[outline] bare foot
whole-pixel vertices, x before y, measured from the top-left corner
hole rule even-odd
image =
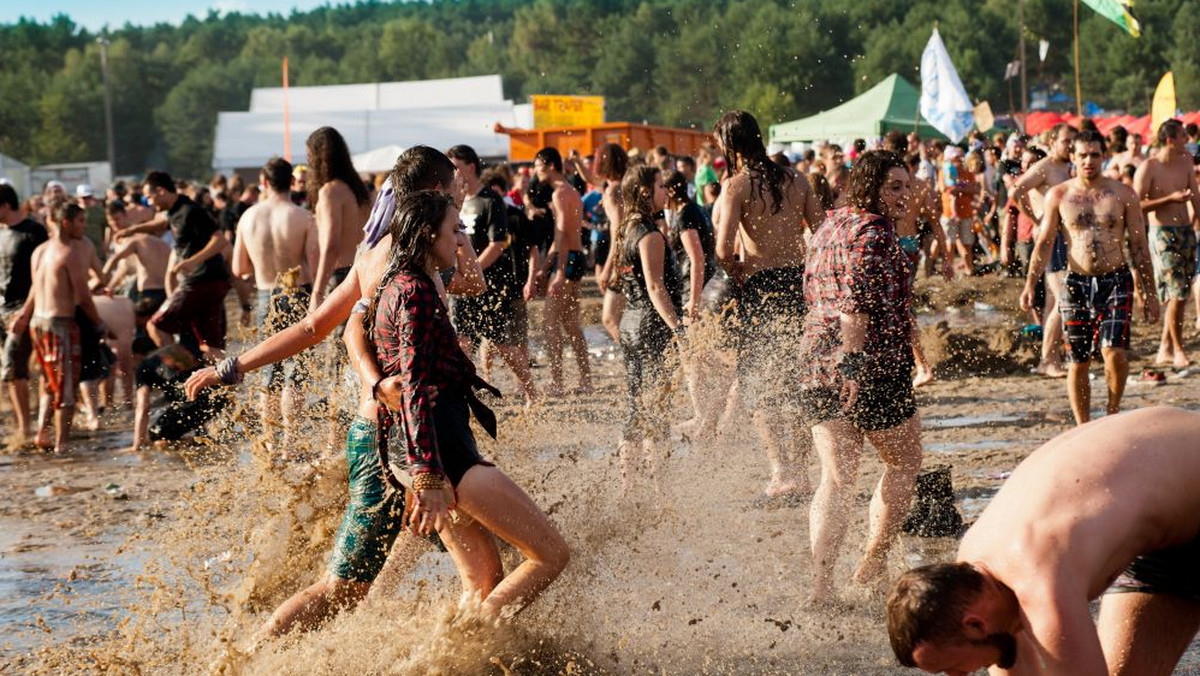
[[[865,585],[869,585],[881,579],[886,570],[886,557],[864,557],[852,577],[853,581],[858,584]]]
[[[1067,375],[1067,371],[1057,364],[1040,364],[1037,369],[1037,373],[1052,378],[1065,378]]]
[[[934,375],[931,369],[918,367],[916,375],[913,380],[913,387],[919,387],[928,383],[934,380]]]
[[[1171,365],[1173,361],[1172,355],[1168,352],[1166,348],[1161,347],[1156,355],[1154,363],[1158,366],[1162,366]]]
[[[1186,354],[1181,351],[1180,352],[1176,352],[1172,361],[1172,366],[1176,369],[1182,369],[1187,368],[1190,364],[1190,360],[1187,358]]]
[[[779,477],[773,477],[769,482],[764,490],[765,495],[769,498],[776,498],[787,495],[796,495],[805,496],[812,493],[812,487],[806,477],[797,477],[792,479],[786,480]]]
[[[34,442],[37,448],[43,450],[48,450],[52,449],[54,445],[48,429],[40,429],[37,434]]]

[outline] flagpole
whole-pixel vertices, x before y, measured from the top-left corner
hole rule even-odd
[[[1026,128],[1026,119],[1028,107],[1026,72],[1026,60],[1024,14],[1024,0],[1019,0],[1018,5],[1019,52],[1020,79],[1021,95],[1021,121],[1020,127],[1023,133]]]
[[[1077,113],[1081,120],[1083,116],[1082,107],[1083,99],[1082,101],[1080,54],[1079,25],[1079,0],[1074,0],[1073,5],[1074,52],[1075,70],[1075,82],[1077,106]]]
[[[291,162],[292,158],[290,139],[290,119],[288,105],[288,62],[286,54],[282,61],[283,106],[282,104],[283,123],[284,145],[283,156],[286,161]]]

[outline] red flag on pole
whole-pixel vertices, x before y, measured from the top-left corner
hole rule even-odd
[[[286,55],[282,61],[283,113],[283,128],[284,142],[283,157],[286,161],[291,162],[292,158],[290,139],[290,123],[287,94],[288,92],[288,63]]]

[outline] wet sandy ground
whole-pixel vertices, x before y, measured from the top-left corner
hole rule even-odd
[[[450,673],[897,674],[883,628],[881,601],[867,589],[844,587],[839,610],[815,614],[803,608],[809,571],[807,503],[771,503],[758,494],[767,477],[766,463],[743,424],[705,446],[676,438],[664,466],[661,498],[642,485],[631,500],[618,500],[614,450],[624,410],[619,358],[597,347],[598,393],[547,403],[529,412],[503,404],[500,442],[483,441],[482,448],[550,513],[573,546],[574,558],[565,576],[527,612],[500,645],[468,636],[462,626],[446,620],[457,586],[445,555],[425,553],[409,575],[386,575],[367,605],[302,640],[280,642],[243,667],[242,673]],[[308,498],[294,501],[278,480],[263,480],[243,432],[189,452],[121,453],[131,420],[120,412],[65,459],[20,452],[0,458],[0,673],[204,673],[223,636],[240,636],[288,594],[315,579],[327,557],[328,539],[341,509],[337,469],[307,484]],[[944,377],[919,392],[926,465],[951,465],[958,506],[970,521],[1024,455],[1071,425],[1063,382],[1026,374],[1034,350],[1015,335],[1022,322],[1003,307],[1012,286],[967,283],[950,292],[923,285],[932,305],[924,323],[928,347]],[[1200,409],[1195,377],[1183,377],[1159,387],[1129,386],[1125,407],[1168,404]],[[868,449],[860,477],[858,509],[837,574],[846,581],[862,544],[867,501],[880,467]],[[891,570],[952,555],[954,541],[904,538],[892,557]],[[1151,356],[1158,332],[1143,326],[1136,331],[1135,353]],[[1200,674],[1200,648],[1195,644],[1177,674]],[[188,570],[177,579],[162,574],[163,566]],[[511,392],[511,379],[498,367],[496,380]],[[311,497],[317,490],[332,496],[328,506]],[[229,595],[215,603],[205,586]],[[441,659],[458,652],[454,667]]]

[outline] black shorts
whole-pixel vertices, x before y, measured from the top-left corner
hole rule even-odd
[[[498,345],[518,347],[526,344],[528,332],[528,318],[526,306],[520,291],[511,283],[491,285],[486,292],[478,296],[455,297],[452,304],[454,325],[457,333],[477,344],[485,339]]]
[[[566,280],[575,282],[582,279],[587,270],[587,258],[585,252],[578,250],[567,252],[565,271]],[[553,276],[557,270],[557,257],[552,262],[549,268],[550,275]]]
[[[761,270],[750,276],[734,293],[737,304],[736,328],[737,372],[742,395],[747,405],[752,408],[758,405],[760,397],[767,397],[767,404],[799,403],[795,354],[802,334],[806,309],[804,297],[804,268],[799,266]]]
[[[1067,358],[1070,363],[1085,364],[1100,356],[1101,348],[1127,349],[1130,345],[1130,329],[1133,300],[1133,278],[1127,266],[1102,275],[1086,276],[1071,272],[1066,278],[1065,295],[1060,308],[1064,324],[1064,334],[1069,347]]]
[[[146,319],[152,316],[160,309],[167,298],[166,289],[148,289],[136,291],[133,299],[134,303],[135,316],[140,319]]]
[[[226,318],[223,300],[231,287],[229,280],[222,280],[191,282],[174,291],[169,298],[167,304],[156,313],[150,320],[159,330],[180,336],[180,342],[190,346],[206,345],[223,350],[226,345]]]
[[[1188,544],[1160,550],[1136,557],[1108,590],[1109,593],[1142,593],[1171,595],[1200,603],[1200,536]]]
[[[906,373],[863,380],[854,405],[848,413],[843,412],[840,391],[832,388],[816,388],[805,391],[803,395],[805,414],[809,424],[814,425],[843,418],[862,431],[879,431],[893,428],[909,420],[917,411],[911,377]]]

